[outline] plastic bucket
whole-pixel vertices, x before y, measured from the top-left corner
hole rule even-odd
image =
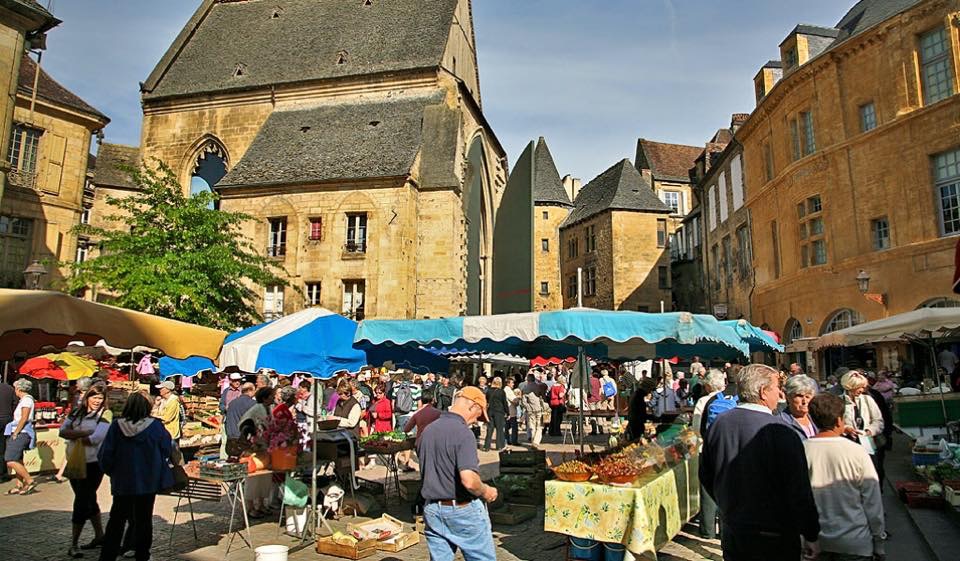
[[[571,537],[569,548],[569,557],[573,559],[589,561],[602,561],[603,555],[603,550],[600,543],[590,539]]]
[[[255,548],[255,561],[287,561],[288,557],[289,547],[282,545],[266,545]]]
[[[625,548],[622,544],[608,543],[603,543],[603,561],[623,561],[625,554]]]

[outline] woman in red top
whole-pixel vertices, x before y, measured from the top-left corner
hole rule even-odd
[[[295,423],[295,418],[293,409],[297,401],[297,389],[292,386],[285,386],[277,393],[279,401],[272,411],[272,415],[274,419],[279,420],[283,419]]]
[[[551,408],[551,416],[548,434],[552,436],[561,436],[561,426],[563,415],[566,409],[566,380],[563,375],[559,375],[554,385],[550,388],[549,397],[549,404]]]
[[[374,419],[374,432],[389,432],[393,430],[393,411],[391,401],[386,397],[384,385],[380,384],[374,390],[374,400],[370,410]]]

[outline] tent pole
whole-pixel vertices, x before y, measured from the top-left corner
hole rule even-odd
[[[582,345],[578,347],[578,362],[580,374],[579,402],[578,413],[578,431],[580,455],[582,457],[584,453],[584,439],[585,427],[583,421],[583,417],[584,408],[587,404],[586,396],[584,391],[586,384],[585,354]]]
[[[934,372],[934,374],[937,385],[937,391],[939,395],[943,416],[944,427],[946,427],[948,421],[947,414],[943,392],[941,388],[942,382],[937,361],[936,348],[936,342],[931,333],[929,340],[930,359]]]
[[[320,378],[313,378],[313,382],[311,388],[313,413],[311,431],[312,438],[311,455],[312,459],[311,482],[311,511],[306,521],[309,526],[310,535],[315,541],[317,536],[317,528],[319,524],[317,506],[317,434],[316,434],[318,407],[317,399],[319,386],[318,382]],[[304,528],[305,535],[308,528]]]

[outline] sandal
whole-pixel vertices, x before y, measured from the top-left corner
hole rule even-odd
[[[22,486],[14,486],[6,492],[6,495],[19,495],[21,492]]]
[[[31,494],[35,493],[38,485],[36,481],[34,481],[29,484],[23,487],[18,494],[22,496]]]

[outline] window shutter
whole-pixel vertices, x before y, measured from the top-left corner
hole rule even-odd
[[[52,133],[48,133],[43,136],[44,151],[46,158],[41,186],[43,191],[54,194],[59,194],[61,184],[66,144],[65,137]]]

